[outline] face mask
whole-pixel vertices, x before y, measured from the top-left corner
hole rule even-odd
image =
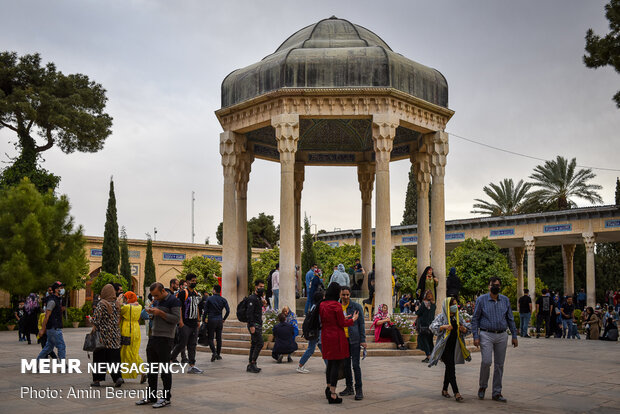
[[[498,286],[492,286],[490,290],[492,294],[497,295],[500,291],[500,287]]]
[[[450,308],[450,312],[452,313],[456,313],[458,310],[458,306],[456,305],[451,305]]]
[[[189,286],[190,288],[194,289],[197,285],[197,283],[190,283]]]
[[[257,294],[258,296],[262,296],[264,293],[264,289],[262,288],[258,289],[257,290]]]
[[[48,293],[47,291],[45,296],[48,297],[50,293],[49,294],[49,290]]]
[[[65,294],[65,289],[63,288],[61,288],[59,292],[61,296]]]

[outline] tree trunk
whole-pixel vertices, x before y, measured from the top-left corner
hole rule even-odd
[[[510,266],[512,270],[515,281],[518,277],[518,272],[516,256],[515,249],[514,247],[510,247],[508,251],[509,255]]]
[[[567,295],[566,290],[567,286],[566,282],[568,277],[568,259],[563,245],[560,246],[562,255],[563,273],[564,277],[563,284],[563,295]]]

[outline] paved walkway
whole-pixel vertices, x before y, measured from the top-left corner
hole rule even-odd
[[[620,413],[620,344],[599,341],[548,339],[523,339],[519,348],[508,350],[504,379],[504,395],[509,401],[507,405],[489,400],[480,401],[476,398],[480,353],[473,353],[473,362],[457,367],[457,377],[465,402],[460,404],[440,396],[443,373],[443,365],[430,369],[420,363],[421,357],[373,357],[362,361],[365,399],[359,403],[348,397],[341,406],[329,406],[330,411],[354,410],[361,413],[471,412],[558,413]],[[277,365],[271,358],[263,357],[258,361],[263,370],[259,375],[245,373],[246,357],[226,354],[221,362],[211,363],[209,353],[198,352],[198,366],[206,371],[202,375],[178,374],[173,377],[173,402],[170,407],[162,408],[163,412],[223,412],[240,413],[257,412],[270,413],[315,413],[329,408],[323,394],[325,379],[322,360],[313,357],[308,364],[311,373],[303,375],[295,372],[296,363]],[[60,389],[63,396],[72,387],[88,390],[91,379],[88,374],[20,374],[20,358],[36,358],[41,346],[17,342],[17,332],[0,332],[0,413],[116,413],[131,409],[131,413],[153,412],[151,407],[136,407],[132,399],[20,399],[20,386],[31,386],[37,389]],[[84,369],[88,360],[80,348],[87,328],[64,329],[69,358],[80,358]],[[140,384],[131,379],[121,389],[140,389]]]

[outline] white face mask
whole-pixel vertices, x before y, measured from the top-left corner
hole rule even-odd
[[[61,288],[59,292],[61,296],[65,294],[65,289],[63,288]]]

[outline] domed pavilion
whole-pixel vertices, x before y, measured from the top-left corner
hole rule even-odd
[[[439,278],[438,301],[445,297],[445,245],[444,180],[448,143],[445,127],[454,112],[449,109],[447,81],[439,71],[410,60],[395,52],[378,36],[366,28],[333,16],[306,27],[291,35],[276,51],[259,62],[232,72],[222,82],[221,108],[215,112],[224,131],[219,137],[224,177],[222,293],[233,305],[247,295],[247,189],[253,159],[258,158],[280,163],[280,305],[295,309],[295,267],[301,265],[301,198],[306,165],[356,166],[361,196],[361,263],[368,273],[372,268],[372,245],[375,244],[375,304],[391,303],[391,288],[390,161],[409,158],[414,165],[418,191],[418,272],[431,264]],[[371,221],[371,197],[376,186],[376,221],[374,234]],[[429,185],[432,181],[432,229],[429,223]]]

